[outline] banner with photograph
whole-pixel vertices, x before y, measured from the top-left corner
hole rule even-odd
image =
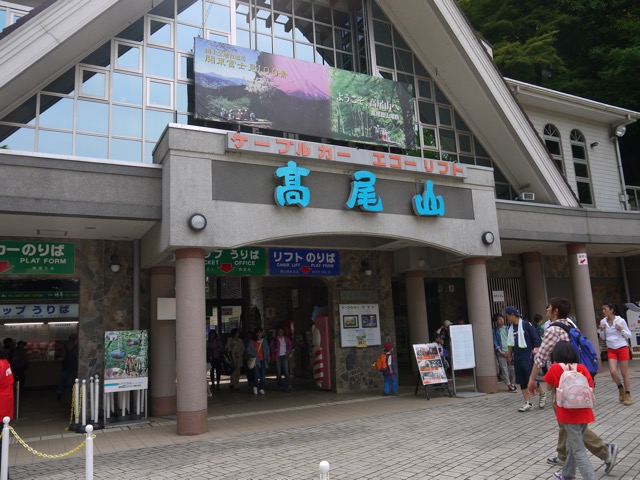
[[[130,331],[105,331],[105,356],[104,393],[132,390],[148,389],[148,332],[144,330],[132,330]]]
[[[375,77],[222,43],[195,38],[195,115],[199,119],[238,123],[252,127],[304,134],[341,140],[413,149],[416,142],[415,133],[413,86]]]
[[[447,383],[448,381],[443,363],[442,358],[438,352],[438,344],[434,343],[428,344],[415,344],[413,347],[422,383],[424,385]]]
[[[379,308],[378,304],[339,304],[341,344],[342,347],[365,347],[375,345],[381,345]]]

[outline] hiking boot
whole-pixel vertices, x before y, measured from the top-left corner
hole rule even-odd
[[[552,465],[563,465],[565,462],[565,460],[561,459],[560,458],[556,456],[557,457],[551,457],[546,459],[547,463],[548,463]]]
[[[541,409],[545,407],[546,403],[546,397],[547,397],[546,393],[542,393],[540,394],[539,403],[539,408]]]
[[[625,397],[625,391],[623,386],[618,386],[619,396],[619,401],[622,402],[624,401]]]
[[[633,404],[631,397],[630,392],[625,392],[624,396],[623,403],[625,406],[629,406]]]
[[[608,444],[607,446],[609,454],[608,458],[604,461],[605,467],[605,474],[609,474],[615,466],[618,450],[617,444]]]
[[[533,407],[531,403],[530,402],[526,402],[523,407],[521,407],[517,410],[520,412],[525,412],[533,410]]]

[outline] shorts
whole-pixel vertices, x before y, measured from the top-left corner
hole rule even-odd
[[[527,358],[525,359],[514,359],[513,363],[515,374],[516,383],[520,385],[523,390],[526,389],[528,384],[530,375],[533,367],[533,358]]]
[[[607,349],[607,355],[608,359],[611,359],[621,361],[626,361],[630,360],[630,356],[629,347],[625,346],[617,349]]]

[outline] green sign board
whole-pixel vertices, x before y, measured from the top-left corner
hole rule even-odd
[[[213,276],[226,275],[266,275],[266,256],[265,249],[261,248],[239,248],[237,249],[221,249],[212,251],[205,259],[205,274]]]
[[[0,241],[0,275],[26,274],[41,275],[74,274],[75,270],[75,252],[73,243],[65,242],[40,242]]]
[[[41,291],[27,292],[23,291],[19,292],[5,291],[0,293],[0,301],[17,300],[33,300],[52,299],[75,300],[79,299],[79,291]]]

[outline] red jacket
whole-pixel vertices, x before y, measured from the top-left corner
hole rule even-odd
[[[13,390],[14,379],[9,362],[5,359],[0,359],[0,422],[5,417],[13,418],[14,414],[14,388]]]

